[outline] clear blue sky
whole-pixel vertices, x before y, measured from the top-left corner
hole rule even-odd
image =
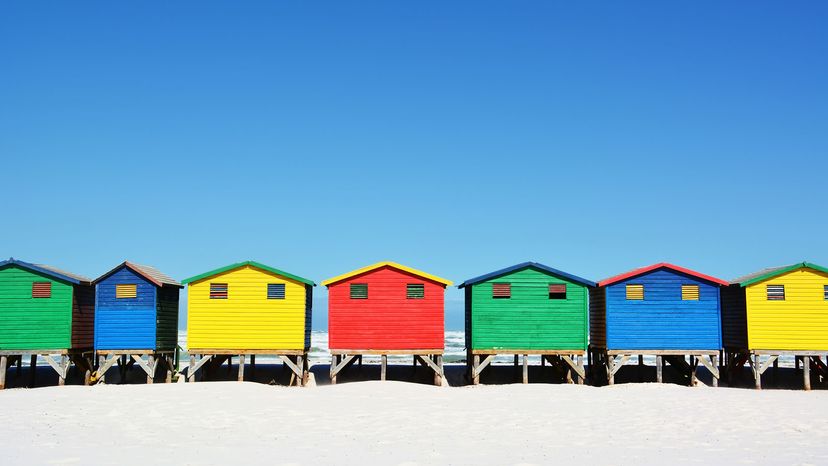
[[[239,260],[254,259],[318,281],[379,260],[394,260],[459,282],[521,261],[535,260],[594,280],[664,259],[727,279],[762,267],[807,260],[828,265],[828,194],[828,2],[405,2],[85,2],[11,1],[0,4],[0,151],[3,186],[0,256],[52,264],[94,277],[125,259],[156,266],[179,280]],[[462,327],[462,294],[451,288],[447,293],[447,325]],[[317,286],[314,318],[316,328],[326,328],[326,291]]]

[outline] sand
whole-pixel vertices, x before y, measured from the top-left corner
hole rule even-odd
[[[0,405],[6,425],[2,452],[4,464],[579,464],[828,464],[828,392],[695,387],[691,388],[668,384],[627,384],[605,387],[547,384],[440,387],[396,381],[368,381],[306,388],[272,386],[258,383],[214,382],[183,384],[70,386],[6,390],[0,394]]]

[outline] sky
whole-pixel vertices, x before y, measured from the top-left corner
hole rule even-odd
[[[827,265],[828,84],[828,3],[771,1],[697,2],[630,1],[284,2],[95,2],[9,1],[0,3],[0,165],[5,195],[0,204],[0,256],[49,264],[95,278],[124,260],[152,265],[180,280],[236,261],[256,260],[317,282],[377,261],[392,260],[459,282],[524,261],[536,261],[593,280],[663,260],[726,279],[766,267],[807,260]],[[462,329],[462,293],[452,286],[446,293],[446,328]],[[325,287],[314,289],[314,329],[327,328]],[[184,296],[180,327],[185,328]]]

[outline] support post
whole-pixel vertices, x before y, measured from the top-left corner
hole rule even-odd
[[[656,377],[657,383],[662,383],[663,379],[663,359],[661,355],[657,355],[656,358]]]
[[[437,386],[442,386],[442,369],[443,371],[442,362],[442,355],[434,355],[435,362],[440,371],[435,371],[434,380],[434,384]]]
[[[105,383],[106,381],[106,370],[104,370],[106,363],[106,355],[98,355],[98,372],[97,381]]]
[[[238,380],[238,381],[243,383],[244,379],[245,359],[245,355],[240,353],[239,358]]]
[[[605,365],[607,372],[608,385],[614,385],[614,357],[610,357],[608,353],[603,353],[602,355],[605,359]]]
[[[387,356],[388,355],[385,354],[381,355],[381,380],[384,381],[386,380],[387,362]]]
[[[68,366],[66,363],[66,359],[67,359],[66,355],[61,355],[60,363],[60,367],[62,372],[58,374],[59,378],[58,379],[58,386],[65,386],[65,379],[67,375],[68,370]]]
[[[755,380],[755,387],[757,390],[761,390],[761,371],[760,358],[761,358],[759,354],[754,354],[754,361],[753,368]]]
[[[472,381],[473,385],[479,385],[480,378],[480,374],[478,373],[478,369],[480,362],[480,355],[476,354],[473,356],[473,360]]]
[[[251,378],[255,378],[256,366],[256,355],[252,354],[250,359],[251,367]]]
[[[712,376],[712,386],[714,387],[718,387],[719,376],[720,377],[721,377],[722,371],[723,369],[717,365],[718,363],[718,355],[711,355],[711,362],[713,367],[717,367],[719,371],[719,373],[717,377],[716,374],[711,374]]]
[[[810,356],[803,356],[803,374],[804,390],[809,391],[811,390],[810,369]]]
[[[334,371],[337,365],[337,356],[335,355],[331,355],[330,373],[331,385],[336,385],[336,381],[337,377],[336,373]]]
[[[196,357],[193,353],[190,356],[190,361],[188,373],[188,382],[195,382],[195,371]]]
[[[582,354],[577,355],[577,365],[580,369],[580,373],[584,374],[584,358]],[[585,382],[585,378],[579,375],[577,377],[577,384],[582,386]]]
[[[528,354],[523,354],[523,364],[522,379],[522,383],[527,385],[528,381]]]
[[[697,380],[697,366],[698,362],[696,356],[690,354],[690,386],[692,387],[696,386]]]
[[[638,378],[639,382],[643,382],[644,357],[642,354],[638,355]]]
[[[8,356],[2,355],[0,358],[0,390],[5,389],[6,379],[6,373],[8,360]]]

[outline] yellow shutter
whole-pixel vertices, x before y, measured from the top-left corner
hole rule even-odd
[[[129,298],[137,298],[137,284],[116,284],[116,299]]]
[[[682,285],[682,300],[699,300],[699,285]]]
[[[644,285],[626,285],[626,300],[644,300]]]

